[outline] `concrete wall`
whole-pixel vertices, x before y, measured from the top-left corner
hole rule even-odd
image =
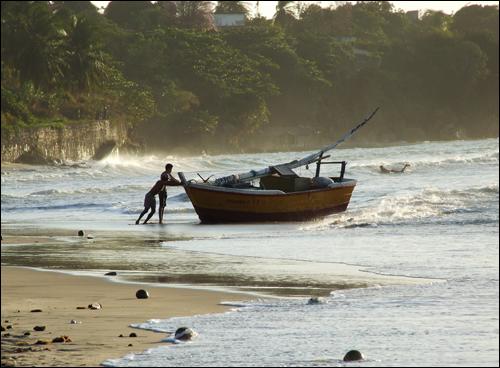
[[[1,140],[1,162],[45,163],[43,161],[87,160],[96,156],[102,157],[115,146],[121,147],[128,144],[128,130],[124,124],[112,124],[108,121],[95,121],[90,123],[70,125],[63,128],[42,128],[26,129],[16,133],[10,133],[2,131]],[[41,162],[27,162],[34,159]]]

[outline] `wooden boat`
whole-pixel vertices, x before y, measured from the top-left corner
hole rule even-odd
[[[324,153],[332,149],[349,137],[376,114],[377,108],[372,114],[334,144],[327,147],[302,159],[279,165],[271,166],[258,171],[252,170],[244,174],[226,176],[210,182],[204,178],[202,184],[192,180],[187,181],[184,174],[180,171],[179,176],[186,192],[192,203],[202,223],[254,222],[277,221],[300,221],[313,219],[346,210],[357,180],[344,178],[346,161],[326,162]],[[340,164],[341,168],[339,177],[321,177],[320,172],[322,164]],[[316,162],[316,174],[313,178],[299,177],[292,169],[308,165]]]
[[[331,178],[333,182],[330,186],[322,188],[313,188],[288,192],[278,189],[242,188],[231,188],[219,187],[204,183],[188,183],[184,187],[202,223],[281,221],[300,221],[313,219],[346,210],[356,183],[354,179],[336,178]],[[284,188],[288,186],[289,178],[282,182]],[[277,182],[283,177],[276,176]]]

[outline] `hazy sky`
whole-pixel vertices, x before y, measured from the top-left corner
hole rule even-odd
[[[447,13],[451,13],[455,12],[465,5],[469,4],[498,5],[498,1],[392,1],[396,9],[401,9],[405,11],[421,9],[441,10]],[[277,1],[260,1],[259,7],[261,15],[270,18],[274,15]],[[316,3],[325,6],[329,6],[336,3],[334,1],[310,1],[310,3]],[[95,5],[99,7],[107,5],[108,1],[92,1]],[[250,6],[251,10],[255,11],[255,1],[247,1],[246,3]],[[351,3],[355,3],[355,1],[350,1]]]

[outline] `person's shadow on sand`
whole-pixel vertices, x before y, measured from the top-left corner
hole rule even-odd
[[[379,166],[381,173],[387,174],[392,173],[402,173],[404,172],[406,168],[410,166],[410,164],[406,163],[403,167],[403,168],[399,170],[389,169],[386,168],[382,165]]]

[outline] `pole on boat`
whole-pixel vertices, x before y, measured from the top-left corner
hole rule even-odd
[[[324,154],[325,153],[333,149],[352,136],[355,132],[366,124],[376,114],[380,107],[377,107],[372,113],[338,140],[334,143],[325,147],[319,151],[303,158],[304,159],[291,161],[291,162],[274,166],[280,166],[292,169],[310,164],[316,161],[320,162]],[[214,181],[214,185],[218,186],[222,186],[239,182],[245,182],[269,175],[272,171],[272,167],[273,166],[256,171],[252,170],[248,172],[219,178]]]

